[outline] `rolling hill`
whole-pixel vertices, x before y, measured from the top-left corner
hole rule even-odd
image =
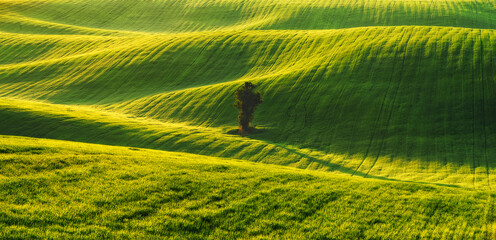
[[[88,239],[242,239],[276,238],[349,239],[371,238],[396,239],[438,238],[481,239],[494,236],[494,210],[494,194],[475,190],[413,183],[389,182],[328,174],[316,171],[301,170],[273,165],[254,164],[250,162],[180,153],[131,148],[7,136],[0,136],[0,160],[2,164],[0,170],[0,239],[65,239],[69,238]]]
[[[423,193],[428,199],[438,192],[460,191],[461,201],[471,201],[473,191],[484,196],[474,202],[491,199],[496,170],[496,1],[466,0],[361,0],[357,1],[329,0],[308,1],[256,0],[237,1],[227,0],[105,0],[5,0],[0,4],[0,134],[40,138],[43,145],[58,144],[71,151],[87,143],[164,150],[158,157],[189,153],[188,161],[197,158],[215,161],[220,157],[229,162],[244,160],[266,164],[255,164],[258,169],[284,169],[297,176],[308,171],[276,167],[276,165],[317,171],[318,178],[348,179],[345,188],[353,188],[357,185],[379,186],[397,181],[408,181],[415,186],[443,184]],[[257,110],[254,122],[260,132],[245,137],[229,134],[236,126],[236,109],[232,106],[234,90],[245,81],[256,83],[265,101]],[[470,233],[477,239],[488,238],[493,218],[488,217]],[[424,238],[467,238],[447,230],[444,234],[430,235]],[[9,138],[9,145],[21,144],[31,138]],[[424,236],[384,235],[377,238],[420,238]],[[197,236],[250,237],[246,235],[232,236],[202,233]],[[283,238],[292,231],[275,230],[277,236]],[[493,214],[491,204],[484,206],[488,216]],[[45,139],[67,140],[73,142],[53,142]],[[108,146],[107,152],[122,150]],[[404,185],[394,183],[391,188],[396,189]],[[42,157],[28,152],[37,161]],[[157,162],[146,160],[149,167]],[[373,234],[360,237],[373,239]],[[206,173],[198,178],[212,177]]]

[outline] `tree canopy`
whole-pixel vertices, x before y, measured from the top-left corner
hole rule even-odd
[[[235,97],[236,101],[235,100],[234,106],[239,109],[238,120],[239,130],[242,134],[246,133],[250,131],[250,124],[254,117],[254,113],[257,106],[263,102],[261,96],[260,92],[254,92],[254,90],[257,86],[250,82],[245,82],[242,86],[237,89],[235,93]]]

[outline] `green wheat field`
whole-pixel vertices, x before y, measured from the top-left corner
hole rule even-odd
[[[0,0],[0,239],[496,239],[496,44],[496,0]],[[244,136],[231,134],[237,127],[237,109],[233,107],[235,90],[246,81],[256,84],[264,101],[257,109],[253,123],[257,132]]]

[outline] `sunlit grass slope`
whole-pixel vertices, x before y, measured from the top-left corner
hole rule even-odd
[[[49,34],[118,34],[117,31],[160,32],[184,32],[213,30],[320,29],[378,26],[420,25],[483,28],[495,29],[496,23],[494,12],[496,4],[494,0],[479,1],[469,0],[434,0],[430,1],[418,0],[359,0],[355,1],[343,0],[298,0],[289,2],[285,0],[174,0],[138,1],[122,0],[105,1],[97,0],[5,0],[0,3],[0,30],[9,32],[26,33],[36,33],[42,30]]]
[[[0,134],[21,136],[0,136],[0,239],[50,238],[197,239],[495,239],[494,186],[496,170],[496,1],[458,0],[245,0],[0,0]],[[232,106],[234,90],[245,81],[251,81],[258,85],[264,99],[255,116],[256,133],[244,137],[230,134],[236,127],[236,109]]]
[[[0,82],[1,134],[19,135],[179,151],[205,155],[219,156],[313,169],[335,170],[353,175],[455,184],[490,188],[496,156],[496,109],[496,66],[495,1],[428,1],[338,1],[258,1],[169,1],[165,0],[147,1],[116,0],[112,1],[6,0],[0,2]],[[236,112],[232,104],[234,90],[247,79],[257,84],[265,101],[257,111],[254,123],[261,132],[245,138],[226,134],[236,126]]]
[[[325,173],[220,158],[133,148],[98,145],[40,139],[0,136],[0,239],[102,239],[106,238],[133,239],[263,239],[267,238],[294,239],[488,239],[495,237],[494,194],[484,191],[426,184],[397,182],[354,178]]]
[[[488,161],[488,165],[481,165],[474,169],[470,163],[448,162],[444,164],[439,162],[414,159],[379,157],[374,161],[375,170],[370,172],[371,164],[365,163],[361,154],[348,154],[330,153],[309,148],[303,148],[293,145],[265,140],[263,132],[247,137],[232,135],[225,133],[230,129],[212,128],[152,120],[145,118],[138,118],[128,115],[97,111],[86,107],[73,107],[69,105],[45,104],[33,102],[14,100],[0,100],[0,114],[3,118],[0,130],[3,134],[59,139],[124,146],[160,149],[164,150],[194,153],[206,156],[215,156],[242,159],[256,162],[269,163],[308,169],[329,171],[371,178],[388,179],[399,179],[411,181],[429,182],[490,189],[495,180],[496,172],[494,162]]]
[[[5,49],[10,53],[1,58],[4,64],[0,67],[2,79],[0,94],[4,96],[46,100],[56,103],[91,104],[99,108],[169,122],[184,123],[204,127],[212,127],[225,132],[235,126],[236,113],[232,105],[232,94],[241,81],[250,80],[260,85],[265,101],[257,113],[255,124],[263,127],[266,131],[252,137],[268,144],[284,144],[319,152],[324,155],[333,154],[351,159],[340,164],[357,171],[389,177],[397,172],[396,164],[421,160],[441,171],[448,165],[465,166],[472,172],[474,183],[484,171],[487,179],[495,154],[494,122],[495,87],[493,62],[495,39],[493,30],[478,30],[462,28],[414,27],[376,27],[320,31],[218,32],[132,37],[55,36],[4,34]],[[68,139],[72,138],[43,130],[46,126],[36,124],[37,128],[26,128],[22,135]],[[96,128],[99,133],[84,140],[88,142],[101,141],[106,132]],[[16,134],[17,125],[6,125],[9,134]],[[135,141],[122,139],[112,143],[129,145]],[[256,159],[275,159],[269,151],[265,157],[257,155]],[[12,124],[26,125],[21,121],[12,121]],[[222,152],[206,151],[213,156]],[[329,158],[316,157],[329,163]],[[248,155],[238,157],[253,159]]]

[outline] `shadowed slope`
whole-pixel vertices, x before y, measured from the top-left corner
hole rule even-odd
[[[182,124],[153,121],[107,112],[96,111],[86,107],[75,107],[67,105],[58,105],[5,99],[0,101],[0,114],[3,118],[3,123],[0,127],[0,132],[7,134],[78,141],[84,142],[159,149],[173,151],[187,152],[204,155],[234,158],[266,163],[316,170],[332,171],[372,178],[430,182],[484,188],[490,187],[493,182],[496,171],[492,163],[488,168],[481,166],[474,172],[469,163],[460,163],[450,162],[445,165],[420,159],[406,159],[398,157],[393,160],[381,156],[377,164],[379,171],[365,172],[355,170],[362,165],[363,158],[362,154],[352,155],[343,155],[318,151],[314,149],[304,149],[289,145],[263,140],[267,137],[263,133],[253,135],[249,138],[226,134],[226,129],[195,127]],[[271,129],[264,129],[267,134],[273,133]]]
[[[249,63],[260,44],[248,44],[258,38],[256,34],[247,39],[231,34],[233,33],[211,33],[150,36],[121,38],[107,37],[68,37],[60,36],[52,37],[3,34],[2,47],[10,53],[0,58],[5,64],[0,65],[1,92],[2,96],[18,96],[49,100],[62,103],[86,103],[122,101],[177,89],[228,81],[241,77],[253,63]]]
[[[467,29],[405,28],[379,29],[387,38],[365,41],[371,29],[357,30],[356,35],[336,38],[344,41],[333,44],[332,36],[326,40],[329,44],[319,45],[303,36],[300,43],[283,47],[287,51],[259,58],[258,67],[268,63],[281,68],[258,68],[256,74],[244,76],[240,80],[253,80],[260,85],[265,101],[257,113],[255,124],[271,129],[256,138],[332,153],[363,155],[364,163],[359,169],[369,172],[380,158],[422,159],[444,165],[450,163],[470,165],[474,172],[477,167],[493,166],[496,151],[492,146],[496,143],[495,122],[490,119],[496,114],[496,110],[490,106],[496,106],[495,66],[493,61],[495,40],[494,31],[483,31],[481,39],[479,31]],[[114,105],[110,109],[153,118],[188,122],[205,126],[229,126],[234,124],[235,114],[232,107],[232,94],[240,82],[230,82],[221,84],[173,92]],[[299,49],[300,45],[308,45],[301,51],[291,49]],[[345,41],[361,43],[354,45]],[[278,65],[278,60],[287,64]]]

